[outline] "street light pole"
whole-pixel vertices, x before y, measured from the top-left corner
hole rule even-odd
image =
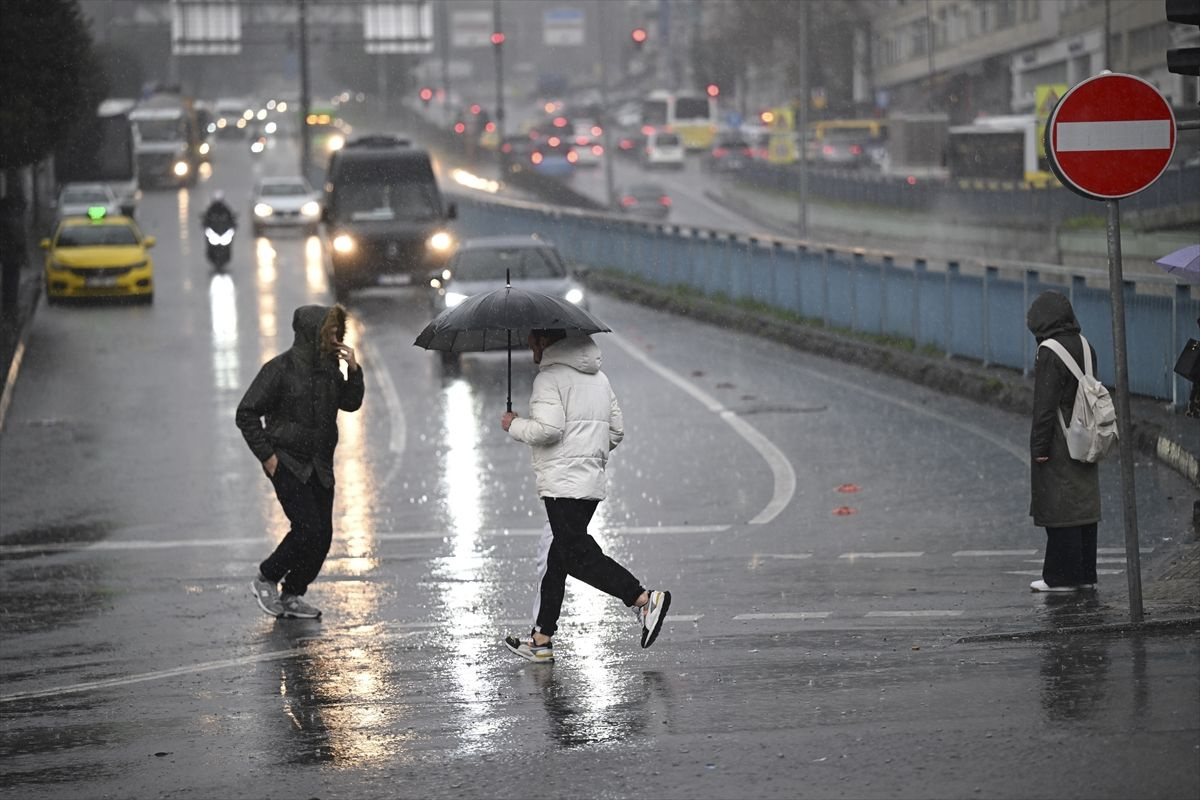
[[[306,0],[298,0],[299,67],[300,77],[300,173],[305,179],[309,179],[309,173],[311,165],[310,142],[311,137],[308,122],[310,102],[309,68],[307,38]]]
[[[809,89],[808,64],[809,32],[809,3],[801,4],[799,70],[800,96],[798,116],[800,170],[799,175],[798,237],[806,238],[808,234],[808,171],[807,148]]]
[[[503,88],[503,43],[504,39],[501,24],[500,4],[499,0],[493,0],[493,26],[494,30],[493,37],[495,60],[496,86],[496,110],[495,121],[498,140],[503,140],[504,134],[504,120],[505,116]]]
[[[597,51],[599,56],[602,100],[604,112],[602,120],[602,134],[606,195],[606,208],[613,209],[615,197],[613,155],[611,147],[611,120],[612,116],[608,90],[608,84],[604,43],[605,39],[605,2],[599,2],[597,9],[598,14],[597,21],[598,40]]]

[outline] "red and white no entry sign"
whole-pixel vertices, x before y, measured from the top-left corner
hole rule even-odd
[[[1120,199],[1140,192],[1156,181],[1170,162],[1176,145],[1176,123],[1171,107],[1157,89],[1143,79],[1128,74],[1104,73],[1077,84],[1064,95],[1050,115],[1046,129],[1046,152],[1052,169],[1062,182],[1082,195],[1099,200]]]

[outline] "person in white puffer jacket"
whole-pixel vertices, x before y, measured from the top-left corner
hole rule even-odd
[[[538,493],[546,507],[547,519],[539,549],[539,585],[533,611],[533,626],[528,636],[506,636],[505,645],[517,655],[540,664],[554,661],[552,638],[556,632],[568,574],[619,599],[633,609],[641,628],[641,647],[649,647],[657,637],[671,601],[670,592],[646,589],[627,569],[606,555],[586,529],[600,501],[606,497],[606,466],[609,454],[624,437],[622,411],[606,375],[601,370],[601,351],[589,336],[567,337],[563,330],[533,331],[527,340],[540,370],[533,383],[528,419],[508,411],[501,419],[501,426],[513,439],[531,446]]]

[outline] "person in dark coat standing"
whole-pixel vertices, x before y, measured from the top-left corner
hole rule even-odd
[[[1096,583],[1097,529],[1101,514],[1098,465],[1080,462],[1071,458],[1058,413],[1069,420],[1073,408],[1078,382],[1059,356],[1049,348],[1038,347],[1034,370],[1034,403],[1030,442],[1031,464],[1031,515],[1036,526],[1045,528],[1047,539],[1042,578],[1030,584],[1032,591],[1068,592],[1094,588]],[[1027,315],[1027,325],[1039,344],[1049,339],[1056,339],[1079,364],[1083,364],[1083,344],[1080,327],[1068,298],[1059,292],[1045,291],[1033,301]],[[1092,364],[1096,363],[1095,350],[1091,349]]]
[[[236,423],[273,486],[291,528],[274,552],[261,563],[251,588],[261,609],[271,616],[316,619],[322,612],[303,600],[307,587],[318,575],[331,545],[334,492],[333,456],[338,441],[337,412],[359,410],[364,396],[364,378],[353,349],[343,343],[347,313],[341,305],[331,307],[308,305],[297,308],[293,316],[294,343],[291,348],[263,365],[236,410]],[[338,360],[347,362],[347,375],[343,377]]]

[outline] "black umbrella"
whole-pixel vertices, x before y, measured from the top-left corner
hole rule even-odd
[[[507,285],[503,288],[471,296],[455,307],[446,309],[425,327],[413,344],[431,350],[450,352],[472,352],[508,349],[508,387],[507,410],[511,412],[511,349],[513,341],[524,342],[533,329],[564,329],[568,336],[607,332],[611,330],[585,310],[563,298]]]

